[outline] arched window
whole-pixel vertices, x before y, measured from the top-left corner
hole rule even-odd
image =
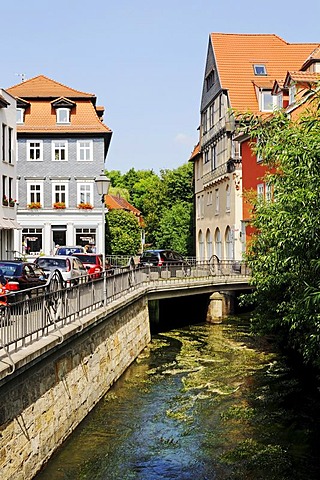
[[[226,229],[225,235],[226,255],[226,259],[230,260],[231,259],[233,258],[233,248],[232,233],[230,228],[229,225]]]
[[[217,228],[215,232],[215,254],[220,260],[222,257],[222,251],[221,238],[221,234],[219,228]]]
[[[211,257],[213,253],[212,248],[212,237],[210,229],[207,229],[206,236],[206,257],[208,261]]]
[[[226,187],[226,211],[229,212],[230,212],[230,187],[228,184]]]
[[[200,229],[198,236],[199,253],[199,257],[200,261],[203,261],[204,259],[204,240],[202,231]]]

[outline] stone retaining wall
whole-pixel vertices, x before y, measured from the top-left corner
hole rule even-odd
[[[25,367],[17,370],[0,388],[0,468],[2,480],[31,480],[57,448],[79,424],[113,384],[137,357],[150,341],[150,331],[147,298],[140,298],[130,305],[98,322],[94,321],[81,332],[73,335],[45,355],[39,357],[32,367]]]

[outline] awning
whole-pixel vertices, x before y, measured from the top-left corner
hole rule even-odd
[[[2,218],[0,218],[0,229],[22,229],[21,225],[14,219]]]

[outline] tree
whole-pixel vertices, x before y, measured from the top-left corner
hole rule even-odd
[[[159,228],[156,234],[156,243],[159,248],[167,248],[175,250],[182,254],[187,255],[190,253],[190,220],[192,213],[192,204],[185,202],[180,202],[173,205],[172,208],[165,208],[159,223]]]
[[[319,110],[312,109],[293,122],[281,111],[266,120],[253,116],[246,116],[243,126],[253,139],[260,138],[254,149],[272,169],[265,179],[273,188],[274,201],[270,202],[256,198],[253,207],[252,225],[256,228],[256,233],[248,249],[247,259],[252,271],[252,283],[255,289],[249,299],[256,307],[253,324],[257,330],[275,334],[283,343],[299,352],[306,361],[320,366],[320,284],[319,280],[320,256],[320,184],[319,179],[320,149]]]
[[[141,250],[141,231],[137,219],[133,213],[123,210],[115,210],[110,210],[106,217],[106,241],[107,253],[115,255],[135,255]]]

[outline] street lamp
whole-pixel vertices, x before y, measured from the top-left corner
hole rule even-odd
[[[103,276],[104,280],[103,284],[104,292],[104,303],[106,306],[106,274],[105,270],[106,266],[106,256],[105,235],[106,237],[105,228],[105,197],[108,193],[111,181],[105,174],[103,170],[99,176],[95,178],[95,181],[98,193],[101,197],[102,203],[102,252],[103,272]]]

